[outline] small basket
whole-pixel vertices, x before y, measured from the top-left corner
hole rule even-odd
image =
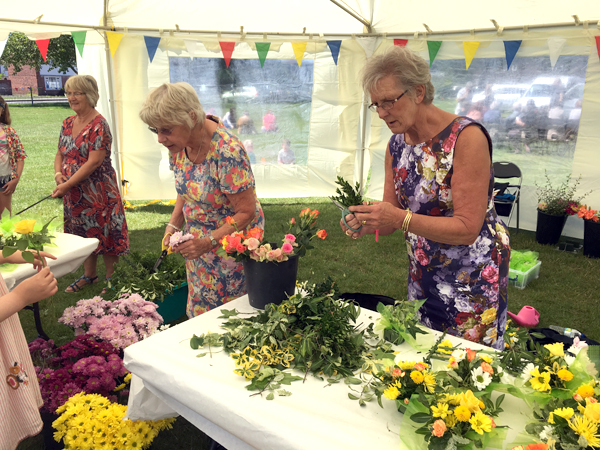
[[[513,286],[519,289],[524,289],[527,285],[531,281],[538,278],[541,266],[541,261],[537,261],[535,265],[525,272],[523,272],[513,269],[509,269],[509,285]]]

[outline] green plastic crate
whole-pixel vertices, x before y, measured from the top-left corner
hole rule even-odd
[[[541,261],[538,260],[536,264],[528,270],[526,272],[522,272],[514,269],[509,269],[509,285],[513,286],[519,289],[524,289],[528,283],[535,279],[539,277],[539,274],[541,266]]]

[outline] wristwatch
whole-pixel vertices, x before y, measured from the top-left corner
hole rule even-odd
[[[207,237],[210,239],[212,247],[215,248],[218,244],[217,240],[211,235],[213,234],[209,234]]]

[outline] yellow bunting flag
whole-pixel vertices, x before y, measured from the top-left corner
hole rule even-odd
[[[463,44],[464,52],[465,56],[466,68],[468,70],[471,63],[478,48],[480,44],[480,41],[464,41]]]
[[[107,31],[106,34],[112,58],[115,54],[118,48],[123,37],[123,33],[111,32]]]
[[[302,43],[291,43],[299,68],[300,67],[303,59],[304,54],[307,44],[306,42]]]

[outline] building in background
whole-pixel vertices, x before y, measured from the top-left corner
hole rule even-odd
[[[4,72],[0,68],[0,73],[5,73],[8,75],[2,78],[7,79],[9,83],[4,82],[4,84],[0,81],[0,93],[3,95],[11,95],[28,94],[31,88],[34,95],[63,95],[64,91],[63,87],[67,79],[77,74],[69,69],[66,74],[61,73],[56,69],[50,69],[50,65],[42,65],[39,72],[28,66],[24,66],[20,72],[15,74],[11,66]],[[3,92],[9,88],[3,84],[9,85],[11,92]]]

